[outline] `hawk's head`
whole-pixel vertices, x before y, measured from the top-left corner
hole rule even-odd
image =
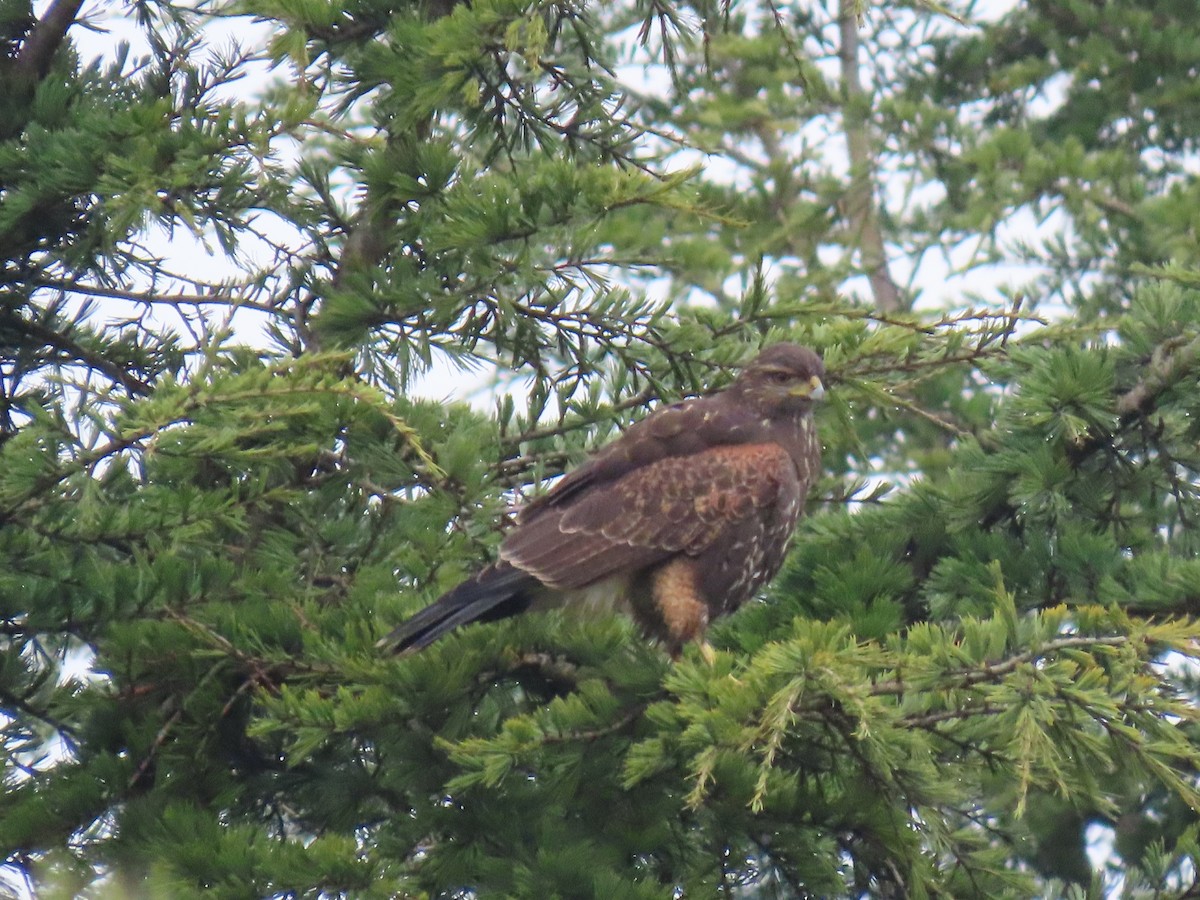
[[[739,374],[729,390],[767,417],[790,416],[808,412],[813,403],[824,396],[824,368],[821,358],[812,350],[793,344],[782,343],[768,346]]]

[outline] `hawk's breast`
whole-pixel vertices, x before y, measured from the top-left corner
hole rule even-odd
[[[749,599],[778,572],[803,504],[805,489],[789,457],[780,450],[780,455],[759,471],[759,478],[772,481],[772,502],[756,506],[749,515],[730,520],[721,539],[696,559],[701,569],[701,579],[713,618],[733,611]]]

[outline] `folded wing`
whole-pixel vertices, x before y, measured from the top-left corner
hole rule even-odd
[[[501,546],[500,559],[552,588],[565,589],[582,588],[608,577],[647,568],[677,555],[697,556],[731,538],[745,520],[775,505],[783,494],[794,495],[796,476],[793,462],[785,450],[774,443],[714,447],[688,456],[664,458],[626,472],[612,482],[591,485],[560,505],[543,505],[511,532]]]

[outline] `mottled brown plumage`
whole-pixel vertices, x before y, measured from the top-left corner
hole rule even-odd
[[[420,649],[458,625],[501,618],[534,608],[560,604],[626,609],[649,635],[662,641],[674,654],[688,641],[702,637],[709,621],[736,609],[777,572],[808,491],[820,469],[820,449],[810,409],[823,394],[823,364],[814,352],[788,343],[769,346],[723,391],[656,410],[560,480],[550,491],[526,505],[501,545],[499,561],[457,587],[397,628],[383,643],[399,651]]]

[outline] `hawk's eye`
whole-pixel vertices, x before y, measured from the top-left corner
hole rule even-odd
[[[782,371],[777,371],[770,373],[769,377],[772,382],[778,384],[786,384],[792,380],[792,376],[790,373]]]

